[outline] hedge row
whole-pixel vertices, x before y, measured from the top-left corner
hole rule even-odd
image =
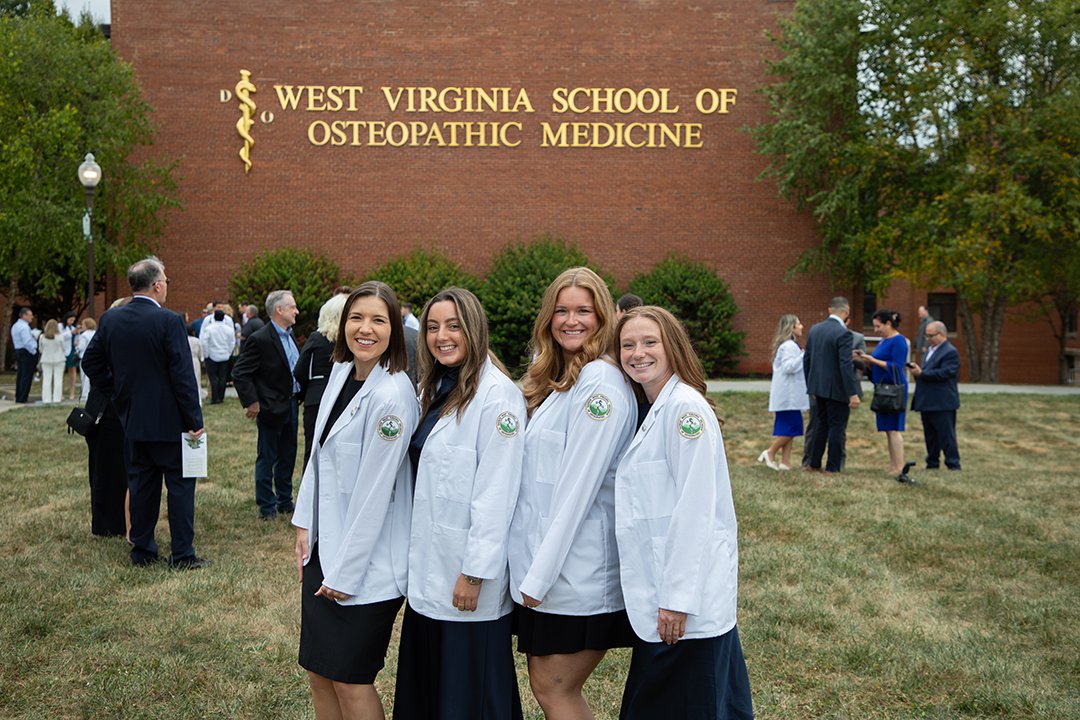
[[[439,252],[420,249],[372,270],[366,278],[382,280],[394,288],[402,302],[412,302],[417,316],[426,300],[445,287],[456,285],[473,290],[481,300],[490,319],[491,348],[515,373],[521,373],[528,361],[532,327],[545,288],[565,268],[587,265],[603,276],[614,293],[612,279],[588,259],[582,250],[560,238],[545,235],[528,242],[513,243],[493,258],[489,272],[483,280],[464,271],[457,262]],[[684,322],[708,376],[717,376],[734,368],[741,355],[745,333],[733,330],[732,321],[738,309],[726,283],[704,264],[672,255],[657,264],[651,271],[633,277],[628,290],[642,297],[645,303],[665,306]],[[235,299],[262,298],[273,288],[292,288],[301,314],[296,333],[302,335],[314,328],[319,308],[337,285],[348,284],[333,261],[306,250],[285,249],[265,253],[234,275],[229,288]]]

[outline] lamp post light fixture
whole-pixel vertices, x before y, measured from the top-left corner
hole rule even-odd
[[[101,179],[102,173],[101,167],[95,162],[94,155],[87,153],[84,162],[78,167],[78,177],[86,192],[86,211],[83,217],[83,232],[88,248],[88,274],[87,317],[94,317],[94,307],[95,285],[93,240],[92,233],[92,215],[94,191]]]

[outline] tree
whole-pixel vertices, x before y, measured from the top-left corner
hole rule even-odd
[[[742,345],[746,333],[733,330],[732,321],[738,309],[727,285],[718,275],[704,264],[670,254],[649,272],[637,276],[630,281],[630,290],[641,297],[646,304],[661,306],[670,311],[683,323],[708,377],[717,377],[724,371],[733,369],[743,354]]]
[[[826,271],[836,279],[880,291],[899,278],[923,286],[949,286],[957,291],[960,322],[972,380],[997,381],[1000,332],[1007,307],[1049,292],[1046,244],[1075,249],[1080,198],[1080,106],[1077,95],[1080,58],[1075,4],[1068,0],[838,0],[828,3],[800,1],[774,41],[782,56],[769,67],[780,80],[764,89],[772,111],[771,121],[753,130],[760,151],[772,158],[766,173],[775,178],[782,194],[813,213],[819,224],[823,243],[800,258],[794,271]]]
[[[534,321],[539,311],[544,292],[560,273],[572,267],[588,266],[604,278],[610,288],[612,283],[599,269],[590,263],[585,253],[561,237],[544,234],[530,241],[510,244],[495,257],[479,294],[489,318],[490,347],[515,375],[526,367],[530,359],[530,344]]]
[[[86,303],[87,251],[81,227],[85,198],[75,174],[86,152],[93,152],[105,173],[96,193],[94,220],[95,268],[101,272],[123,267],[147,252],[163,227],[162,208],[178,206],[170,164],[155,160],[133,161],[133,153],[153,140],[149,106],[143,99],[131,67],[118,58],[87,14],[75,26],[66,14],[58,15],[51,0],[29,3],[6,3],[0,11],[0,280],[7,289],[8,304],[21,294],[44,314],[57,315],[71,308],[80,309]]]
[[[316,329],[320,309],[342,283],[342,275],[339,266],[328,258],[307,249],[284,248],[279,250],[265,252],[255,257],[232,276],[229,285],[229,292],[235,303],[254,302],[259,306],[261,313],[265,316],[264,300],[271,291],[284,289],[291,290],[300,314],[293,331],[299,338],[303,338]]]

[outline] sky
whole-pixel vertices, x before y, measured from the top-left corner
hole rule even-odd
[[[77,20],[83,10],[88,8],[96,22],[100,24],[105,23],[111,23],[111,7],[110,0],[55,0],[57,7],[66,7],[73,19]]]

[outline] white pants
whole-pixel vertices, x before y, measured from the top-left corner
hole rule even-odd
[[[64,362],[59,363],[42,363],[41,367],[42,379],[42,403],[57,403],[61,401],[63,392],[64,366]]]

